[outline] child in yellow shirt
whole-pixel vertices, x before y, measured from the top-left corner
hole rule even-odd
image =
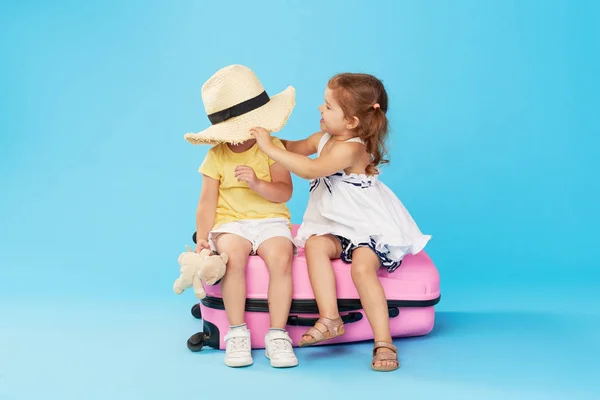
[[[202,188],[196,215],[197,235],[197,253],[206,248],[228,255],[227,270],[220,284],[230,329],[225,337],[226,347],[225,364],[232,367],[252,365],[250,333],[244,322],[246,294],[245,268],[250,255],[258,255],[265,261],[270,273],[268,296],[271,327],[265,338],[265,353],[273,367],[292,367],[298,365],[290,337],[285,330],[292,299],[292,282],[291,267],[294,250],[289,211],[285,203],[291,198],[293,188],[290,172],[265,154],[250,135],[249,130],[255,126],[268,126],[271,131],[277,131],[284,126],[295,105],[294,90],[292,86],[270,98],[253,72],[242,65],[232,65],[216,72],[202,87],[203,102],[212,126],[199,133],[185,135],[186,140],[194,144],[202,143],[217,144],[210,149],[199,170],[203,177]],[[275,139],[273,144],[284,149],[280,139]]]

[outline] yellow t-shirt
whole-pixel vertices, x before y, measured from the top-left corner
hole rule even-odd
[[[285,203],[275,203],[268,201],[248,187],[246,182],[239,182],[235,177],[235,168],[239,165],[245,165],[251,167],[255,172],[258,179],[271,182],[270,166],[276,162],[269,158],[256,144],[248,150],[242,153],[236,153],[230,150],[226,143],[222,143],[211,148],[199,169],[199,172],[220,182],[219,189],[219,194],[213,230],[223,224],[239,220],[271,218],[282,218],[291,219],[290,212]],[[281,141],[274,137],[273,142],[276,146],[285,149]]]

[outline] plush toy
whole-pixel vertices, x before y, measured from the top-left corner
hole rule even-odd
[[[205,249],[198,253],[194,253],[188,246],[188,251],[181,253],[178,258],[178,262],[180,265],[180,276],[175,280],[173,288],[176,294],[181,294],[186,289],[193,285],[194,292],[197,298],[202,299],[206,297],[203,283],[209,285],[213,285],[219,282],[224,275],[226,270],[226,265],[228,258],[226,254],[216,255],[211,255],[211,250]]]

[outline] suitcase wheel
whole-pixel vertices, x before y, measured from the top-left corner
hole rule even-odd
[[[200,319],[202,318],[201,311],[199,304],[194,304],[192,308],[191,309],[191,313],[195,318]]]
[[[205,332],[198,332],[190,337],[187,341],[187,346],[190,351],[195,352],[201,351],[204,345],[209,343],[210,338],[209,334],[208,336]]]

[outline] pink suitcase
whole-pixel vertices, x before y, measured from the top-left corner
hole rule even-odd
[[[381,268],[378,274],[387,297],[392,337],[405,337],[426,335],[432,330],[434,323],[434,306],[440,301],[440,280],[438,270],[424,250],[419,253],[406,256],[397,270],[390,274],[385,268]],[[343,336],[322,343],[329,344],[352,342],[373,339],[373,334],[363,310],[356,290],[350,274],[350,265],[335,259],[333,266],[336,275],[339,310],[345,324],[346,332]],[[270,326],[267,301],[268,269],[259,256],[251,256],[246,270],[247,284],[247,295],[245,321],[251,333],[252,347],[256,349],[264,348],[264,337]],[[224,337],[229,327],[224,309],[219,285],[206,286],[207,297],[192,307],[192,316],[203,320],[203,331],[193,335],[188,339],[187,346],[192,351],[200,351],[205,344],[216,349],[225,349]],[[293,299],[287,329],[295,347],[305,331],[315,323],[318,316],[318,311],[309,280],[303,249],[299,249],[299,253],[293,262]],[[294,226],[294,231],[299,227]]]

